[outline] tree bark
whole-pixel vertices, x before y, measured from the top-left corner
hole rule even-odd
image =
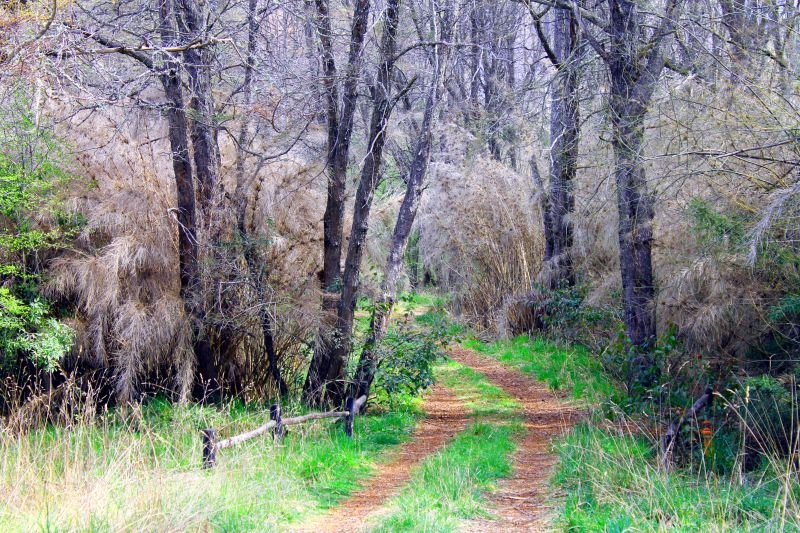
[[[644,125],[646,113],[665,63],[662,48],[664,36],[671,33],[673,14],[680,0],[669,0],[660,27],[655,29],[647,50],[640,49],[641,31],[636,3],[630,0],[611,0],[610,5],[610,44],[606,59],[611,79],[610,104],[615,160],[615,178],[617,186],[619,221],[618,234],[624,317],[627,336],[631,345],[629,383],[632,388],[649,389],[660,376],[653,350],[656,341],[655,290],[652,263],[654,204],[653,194],[648,189],[645,175],[643,149]]]
[[[197,397],[203,397],[210,386],[216,389],[216,370],[213,364],[210,344],[203,331],[204,313],[197,292],[200,286],[199,259],[195,192],[188,133],[189,125],[183,93],[180,65],[174,53],[166,53],[166,58],[159,76],[168,102],[167,119],[169,127],[169,136],[176,187],[178,206],[176,215],[179,227],[180,295],[191,323],[196,369],[195,385],[193,394]],[[173,0],[163,0],[160,4],[160,33],[163,45],[169,47],[179,45],[176,18],[176,7]]]
[[[253,229],[247,222],[247,195],[253,179],[245,177],[245,153],[242,147],[246,144],[250,128],[249,109],[252,103],[252,81],[255,65],[256,41],[258,29],[257,10],[259,0],[248,0],[248,42],[244,78],[242,87],[244,111],[237,142],[239,146],[236,163],[237,182],[235,195],[238,206],[237,220],[239,236],[247,266],[247,274],[250,279],[257,304],[260,309],[259,313],[261,329],[268,366],[267,372],[281,396],[287,395],[289,391],[287,384],[282,377],[275,348],[272,318],[267,307],[267,289],[265,285],[265,277],[268,266],[258,252],[257,240],[252,237]]]
[[[361,264],[368,227],[368,221],[375,189],[379,181],[387,124],[393,107],[392,92],[396,51],[396,36],[399,17],[399,0],[389,0],[386,6],[384,30],[381,46],[381,56],[376,83],[373,89],[373,106],[367,144],[368,150],[362,167],[354,204],[353,220],[342,282],[341,297],[338,304],[335,335],[338,342],[334,345],[329,357],[330,363],[326,377],[326,400],[335,405],[341,404],[345,397],[346,385],[345,378],[346,368],[352,345],[352,333]]]
[[[328,145],[327,165],[329,173],[328,192],[323,224],[324,239],[322,283],[323,295],[323,322],[317,335],[312,359],[303,389],[303,401],[310,406],[320,406],[323,402],[325,380],[330,371],[332,351],[340,340],[336,337],[337,325],[335,318],[341,295],[341,257],[346,179],[354,116],[357,102],[357,89],[361,74],[363,48],[370,6],[369,0],[357,0],[354,9],[347,66],[343,86],[342,109],[339,113],[337,74],[334,56],[328,0],[316,0],[317,14],[317,30],[320,42],[323,75],[322,83],[327,109]]]
[[[329,177],[328,194],[324,222],[323,290],[330,293],[338,293],[341,277],[341,251],[343,236],[344,203],[350,143],[357,100],[357,88],[360,77],[364,42],[370,5],[369,0],[357,0],[353,15],[348,62],[344,79],[341,115],[339,111],[337,73],[334,58],[328,0],[317,0],[320,39],[323,62],[323,82],[328,110],[328,161]]]
[[[220,211],[220,218],[212,223],[212,213],[215,194],[222,192],[219,188],[220,157],[217,145],[214,117],[215,110],[212,90],[211,71],[212,50],[206,46],[194,49],[188,49],[183,52],[184,62],[190,92],[189,107],[191,114],[189,125],[199,206],[203,221],[204,234],[213,252],[222,235],[229,229],[222,218],[228,215],[225,205]],[[200,377],[196,395],[215,397],[219,390],[219,380],[212,342],[206,318],[205,303],[202,298],[197,298],[197,318],[201,321],[194,343]],[[186,41],[205,40],[207,32],[208,8],[206,3],[187,0],[177,0],[176,7],[177,24]],[[216,272],[224,270],[219,268],[219,258],[214,256],[212,260],[216,263],[212,270]],[[229,343],[224,340],[218,344],[226,347]]]
[[[545,240],[544,265],[540,282],[549,290],[564,284],[571,286],[576,282],[572,256],[573,230],[570,218],[574,210],[574,181],[577,170],[580,126],[579,119],[579,104],[578,37],[576,24],[571,11],[564,9],[554,9],[552,61],[557,70],[551,90],[550,153],[550,179],[548,196],[545,203],[546,208],[544,228]]]
[[[183,52],[184,56],[190,94],[189,106],[192,111],[190,126],[200,205],[205,218],[209,218],[214,193],[219,181],[220,157],[216,137],[214,122],[215,111],[211,78],[211,67],[212,51],[207,45],[199,48],[191,48]],[[178,0],[179,12],[179,21],[182,27],[183,33],[188,41],[204,40],[207,32],[206,23],[208,16],[206,3],[189,0]]]

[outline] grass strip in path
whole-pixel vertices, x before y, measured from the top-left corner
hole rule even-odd
[[[375,474],[364,483],[363,487],[341,503],[330,513],[316,517],[309,522],[302,524],[296,531],[319,533],[332,532],[356,532],[366,520],[373,514],[380,511],[384,503],[404,486],[411,476],[412,469],[429,456],[441,448],[467,425],[467,412],[462,402],[447,387],[435,386],[428,395],[424,398],[422,408],[426,416],[416,427],[410,441],[400,446],[392,460],[378,466]]]
[[[551,441],[574,425],[583,415],[580,409],[568,403],[544,384],[536,382],[517,371],[473,351],[457,347],[448,352],[452,359],[483,374],[493,383],[499,386],[522,406],[526,433],[513,456],[513,475],[499,485],[498,490],[490,495],[496,519],[481,518],[464,523],[463,530],[471,532],[526,532],[547,530],[551,528],[554,496],[548,482],[557,458],[550,452]]]
[[[614,395],[614,389],[603,370],[600,360],[581,345],[561,346],[540,338],[531,338],[524,334],[511,339],[485,343],[475,339],[469,339],[463,342],[464,347],[497,360],[506,365],[517,369],[539,381],[544,382],[553,390],[569,390],[575,400],[602,400]]]
[[[519,404],[481,374],[466,366],[451,361],[438,366],[437,375],[439,382],[452,389],[471,411],[473,422],[468,428],[457,435],[449,445],[430,457],[414,471],[411,481],[372,526],[374,532],[438,532],[455,531],[464,519],[486,515],[485,493],[492,489],[497,479],[511,474],[510,456],[523,430]]]

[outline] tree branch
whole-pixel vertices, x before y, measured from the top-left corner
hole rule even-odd
[[[164,47],[157,47],[146,45],[132,47],[110,38],[102,36],[66,21],[63,26],[78,32],[86,38],[90,39],[105,47],[101,49],[87,50],[76,50],[70,55],[121,54],[133,58],[151,70],[155,70],[155,65],[148,53],[152,52],[167,53],[177,53],[206,47],[218,44],[228,40],[211,37],[205,40],[198,38],[180,46]]]
[[[58,5],[57,0],[52,0],[51,12],[49,17],[42,29],[32,38],[16,48],[4,59],[0,53],[0,63],[11,61],[25,48],[31,44],[42,38],[52,25],[56,16]]]

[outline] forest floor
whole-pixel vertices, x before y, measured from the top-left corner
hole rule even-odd
[[[566,432],[583,416],[582,410],[566,400],[565,395],[550,390],[546,384],[535,381],[521,372],[468,349],[453,347],[447,352],[451,359],[483,375],[519,403],[524,429],[511,458],[512,471],[510,476],[502,480],[488,496],[488,517],[463,521],[460,530],[472,532],[489,532],[546,531],[552,529],[553,507],[558,498],[548,482],[556,459],[550,450],[552,440]],[[296,531],[331,532],[368,530],[375,519],[388,511],[392,497],[398,494],[409,480],[415,467],[440,450],[467,425],[469,417],[463,401],[442,385],[436,385],[425,398],[422,408],[426,417],[417,427],[410,441],[400,446],[394,458],[379,468],[360,490],[328,512],[300,525]]]
[[[311,533],[348,532],[358,531],[363,525],[383,510],[383,505],[409,481],[412,470],[426,458],[440,449],[458,433],[465,428],[468,420],[468,414],[462,402],[446,387],[436,384],[426,396],[422,406],[425,417],[416,427],[410,441],[403,444],[394,452],[391,460],[379,466],[374,475],[367,480],[363,487],[326,514],[318,516],[306,523],[300,525],[294,531]]]
[[[572,427],[584,414],[583,410],[566,400],[566,395],[550,390],[546,384],[534,380],[518,371],[473,351],[461,348],[454,348],[449,351],[449,356],[454,360],[483,374],[521,404],[524,419],[525,433],[512,457],[513,473],[511,477],[504,479],[490,496],[493,519],[471,520],[464,524],[463,531],[479,533],[548,531],[552,526],[553,506],[557,499],[549,482],[551,472],[556,462],[556,457],[550,451],[551,442]]]

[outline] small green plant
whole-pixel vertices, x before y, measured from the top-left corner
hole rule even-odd
[[[746,460],[745,469],[751,469],[759,466],[759,460],[772,456],[785,457],[792,455],[798,448],[797,432],[800,425],[800,408],[796,395],[797,384],[795,376],[784,376],[786,384],[767,374],[744,379],[735,392],[734,401],[738,417],[746,432],[744,436]]]
[[[50,372],[55,370],[59,362],[72,347],[74,333],[69,327],[50,316],[47,303],[39,297],[27,303],[13,295],[7,287],[0,287],[0,348],[4,354],[3,364],[7,365],[21,355],[28,357],[36,366]]]
[[[694,230],[698,236],[701,243],[709,253],[730,251],[743,247],[747,234],[747,218],[741,211],[733,210],[724,214],[719,212],[706,201],[695,197],[689,204],[689,213],[694,223]]]
[[[638,531],[703,531],[798,530],[796,497],[790,492],[797,489],[796,480],[792,481],[783,499],[780,475],[770,470],[763,470],[758,474],[740,479],[726,478],[710,473],[700,477],[694,471],[678,470],[667,472],[659,467],[658,448],[639,431],[626,431],[619,428],[606,429],[581,423],[557,445],[559,461],[554,483],[568,494],[559,522],[562,529],[569,531],[625,531],[634,528]]]
[[[379,364],[375,382],[375,391],[378,396],[390,399],[400,394],[406,394],[415,395],[432,384],[434,380],[433,365],[443,354],[439,337],[426,330],[418,330],[405,325],[402,325],[387,333],[378,349]]]

